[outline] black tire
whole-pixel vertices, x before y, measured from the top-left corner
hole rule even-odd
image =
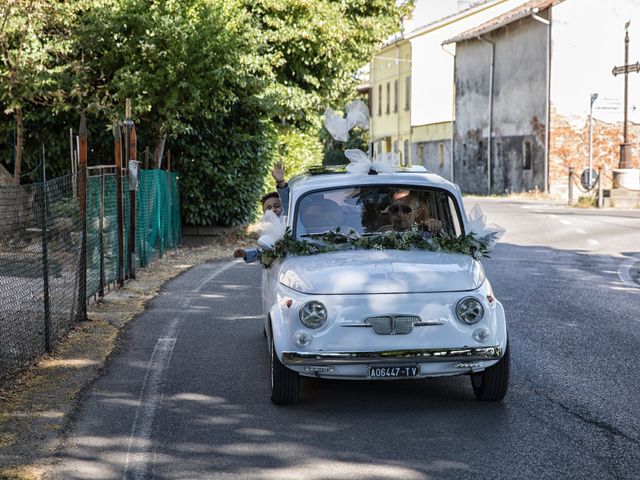
[[[471,381],[474,392],[478,400],[485,401],[499,401],[503,400],[508,390],[509,376],[509,368],[510,358],[508,345],[501,360],[497,363],[481,372],[471,374]]]
[[[274,405],[285,405],[296,404],[299,400],[300,378],[299,374],[284,366],[280,361],[274,347],[273,339],[272,338],[269,346],[270,362],[271,392],[271,400]]]

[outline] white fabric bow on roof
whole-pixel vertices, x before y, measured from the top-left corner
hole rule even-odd
[[[399,158],[397,154],[388,152],[379,155],[377,160],[372,160],[364,151],[357,149],[348,149],[344,151],[345,156],[351,161],[346,167],[347,173],[366,174],[371,170],[373,170],[377,173],[381,174],[386,173],[395,173],[396,167],[399,163]]]
[[[328,107],[324,113],[324,125],[335,140],[346,142],[349,138],[349,131],[356,125],[363,129],[368,129],[369,117],[368,107],[361,100],[354,100],[346,107],[347,115],[345,119],[339,114]]]

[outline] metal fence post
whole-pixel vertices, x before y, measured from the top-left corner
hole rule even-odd
[[[603,208],[603,188],[602,173],[602,169],[603,168],[599,167],[598,172],[598,186],[597,207],[599,208]]]
[[[571,206],[573,203],[573,167],[569,167],[568,180],[568,204]]]
[[[104,297],[105,276],[104,263],[105,259],[104,258],[105,251],[104,246],[104,226],[105,204],[105,176],[104,169],[100,169],[100,209],[99,230],[100,250],[99,267],[100,271],[99,288],[99,296]]]
[[[41,205],[43,218],[42,227],[42,256],[43,278],[44,323],[44,348],[47,353],[51,353],[51,323],[49,289],[49,275],[48,244],[48,236],[49,232],[48,225],[48,192],[46,175],[45,152],[44,144],[41,144],[40,159],[42,186],[42,200]]]
[[[87,133],[86,118],[83,112],[81,117],[78,140],[78,196],[81,221],[81,239],[79,269],[78,302],[78,316],[80,321],[87,320],[87,297],[86,293],[87,265],[87,153],[88,149],[87,142]]]

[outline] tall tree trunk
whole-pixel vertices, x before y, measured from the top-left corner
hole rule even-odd
[[[164,134],[158,129],[156,140],[156,149],[158,153],[158,157],[157,161],[158,163],[156,167],[161,169],[162,165],[162,160],[164,152],[166,138],[166,134]]]
[[[20,179],[22,159],[23,149],[24,130],[22,113],[21,108],[17,107],[15,112],[16,122],[16,139],[15,154],[14,177],[14,182],[16,185],[20,184]]]

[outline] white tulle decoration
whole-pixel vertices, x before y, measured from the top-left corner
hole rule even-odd
[[[357,126],[363,129],[368,129],[369,123],[369,112],[368,108],[366,104],[360,100],[355,100],[350,103],[346,108],[347,114],[347,124],[350,129]]]
[[[344,153],[345,155],[350,161],[346,168],[346,172],[354,174],[365,174],[374,169],[378,173],[395,173],[395,168],[399,162],[399,158],[397,154],[393,153],[385,153],[380,155],[377,161],[373,161],[364,151],[357,149],[347,149]]]
[[[488,250],[493,249],[498,240],[506,233],[505,229],[495,224],[489,225],[486,224],[487,218],[483,213],[479,205],[476,204],[469,213],[467,222],[468,230],[477,240],[481,241],[487,245]]]
[[[258,240],[259,245],[264,248],[272,248],[275,243],[284,236],[286,225],[286,217],[278,217],[273,211],[269,210],[264,213],[257,228],[263,233]]]
[[[327,108],[324,113],[324,125],[335,140],[346,142],[349,138],[349,131],[356,125],[363,129],[368,129],[369,117],[368,107],[361,100],[357,100],[350,103],[347,107],[347,115],[345,119],[339,114],[330,108]]]

